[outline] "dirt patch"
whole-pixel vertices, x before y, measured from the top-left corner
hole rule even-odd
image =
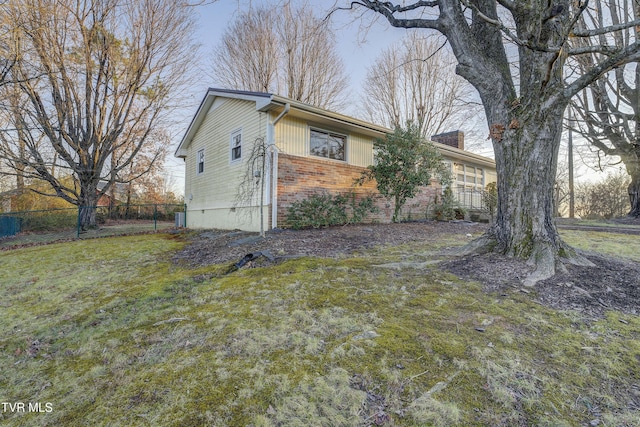
[[[533,288],[522,287],[522,280],[533,270],[524,261],[504,257],[497,254],[487,254],[479,256],[471,256],[460,258],[441,264],[442,268],[460,277],[467,279],[479,281],[487,292],[493,292],[504,295],[510,292],[522,292],[530,295],[542,304],[556,309],[581,311],[587,318],[599,318],[608,310],[615,310],[634,315],[640,314],[640,263],[596,254],[583,254],[596,265],[592,267],[580,267],[569,265],[566,272],[556,274],[553,278],[540,282]]]
[[[265,238],[261,239],[254,233],[212,230],[200,232],[193,236],[191,244],[174,256],[174,262],[195,266],[236,263],[249,253],[264,252],[269,253],[272,262],[303,256],[336,257],[379,246],[436,241],[446,236],[457,235],[462,239],[468,234],[476,235],[485,231],[487,226],[483,224],[460,222],[447,223],[427,221],[397,224],[356,225],[305,230],[279,230],[268,232]],[[532,269],[523,261],[492,254],[451,259],[440,264],[442,268],[460,277],[481,282],[486,292],[505,294],[512,292],[521,292],[552,308],[577,310],[592,318],[599,318],[608,310],[615,310],[634,315],[640,314],[640,263],[591,253],[584,255],[594,263],[596,267],[583,267],[567,266],[567,273],[561,273],[530,288],[523,287],[522,281]],[[616,231],[610,227],[602,231]]]
[[[267,251],[277,260],[304,256],[335,257],[378,246],[403,244],[407,243],[435,241],[446,235],[459,235],[463,237],[469,234],[477,234],[486,231],[486,225],[466,222],[439,222],[428,221],[396,224],[376,224],[341,226],[321,229],[295,230],[277,230],[268,232],[263,240],[253,233],[212,230],[202,232],[193,237],[192,243],[174,257],[174,262],[197,266],[237,262],[248,253]]]

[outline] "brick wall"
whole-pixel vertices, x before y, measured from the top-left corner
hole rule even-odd
[[[394,203],[380,196],[377,191],[375,181],[366,183],[362,186],[354,185],[354,181],[360,177],[365,168],[351,165],[345,163],[313,157],[302,157],[280,154],[278,165],[278,209],[277,214],[279,227],[285,227],[287,210],[292,202],[300,201],[315,193],[327,192],[333,194],[355,192],[357,199],[370,195],[374,196],[379,212],[367,218],[369,222],[390,222],[393,214]],[[427,207],[432,202],[436,192],[440,193],[440,186],[434,181],[430,186],[422,188],[420,193],[414,198],[407,201],[403,208],[401,217],[405,218],[410,214],[412,219],[421,219],[425,218]]]

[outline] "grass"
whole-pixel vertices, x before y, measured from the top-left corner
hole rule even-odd
[[[580,219],[560,218],[556,218],[557,223],[561,224],[570,225],[588,226],[595,227],[620,228],[636,229],[640,229],[640,225],[624,223],[625,222],[617,222],[612,220],[600,219]]]
[[[174,222],[158,221],[155,224],[153,220],[142,220],[138,221],[131,221],[119,224],[102,225],[96,229],[91,229],[80,233],[80,239],[88,239],[149,232],[153,232],[157,230],[165,230],[174,226]],[[24,245],[45,244],[58,241],[76,239],[79,233],[76,226],[64,229],[58,228],[57,231],[45,231],[21,233],[15,236],[7,237],[0,239],[0,248],[10,248]]]
[[[552,310],[531,302],[530,296],[514,291],[499,295],[484,293],[477,283],[465,282],[428,264],[438,250],[461,241],[452,238],[433,245],[409,245],[372,251],[338,260],[306,258],[270,267],[242,270],[225,276],[226,265],[191,269],[171,264],[170,256],[185,244],[176,237],[156,234],[71,242],[9,251],[0,256],[0,367],[0,401],[5,402],[41,403],[41,413],[0,411],[0,424],[12,426],[53,425],[76,426],[355,426],[362,425],[441,426],[584,425],[597,418],[603,426],[637,426],[639,400],[629,403],[640,376],[640,318],[611,311],[598,322],[586,322],[577,312]],[[597,235],[575,235],[585,246]]]
[[[615,257],[621,257],[640,262],[640,236],[629,234],[614,233],[585,230],[562,230],[561,228],[560,233],[563,239],[570,245],[583,250],[596,252]]]

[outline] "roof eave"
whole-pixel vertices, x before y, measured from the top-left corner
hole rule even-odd
[[[256,102],[256,109],[260,111],[271,104],[272,94],[253,92],[232,90],[209,88],[198,108],[189,125],[174,154],[178,158],[186,158],[187,154],[187,149],[205,118],[211,106],[217,97],[222,97],[226,96],[231,98],[252,101]]]
[[[207,114],[216,97],[226,97],[256,102],[256,111],[267,112],[284,107],[287,103],[293,109],[318,118],[329,119],[341,125],[358,129],[368,135],[381,138],[394,131],[388,128],[324,109],[276,95],[268,93],[209,88],[175,152],[175,158],[187,158],[188,147]],[[434,142],[432,143],[440,150],[444,157],[470,161],[489,167],[496,167],[493,159],[443,144]]]
[[[373,134],[378,137],[383,137],[387,134],[391,133],[394,131],[383,126],[376,125],[371,123],[338,113],[327,110],[297,101],[282,97],[277,95],[273,95],[271,104],[275,106],[282,106],[289,102],[291,108],[320,118],[328,118],[342,125],[344,125],[357,128]]]
[[[436,142],[432,142],[435,147],[440,151],[443,157],[474,162],[477,164],[495,168],[495,160],[484,156],[444,144]]]

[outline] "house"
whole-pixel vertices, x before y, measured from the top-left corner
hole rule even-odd
[[[343,193],[354,191],[358,197],[376,192],[375,181],[355,188],[353,182],[374,159],[373,142],[392,131],[388,128],[319,108],[273,94],[209,88],[174,155],[185,160],[186,167],[185,183],[186,221],[189,228],[207,228],[259,230],[261,218],[264,229],[286,226],[285,220],[288,206],[317,192]],[[490,159],[464,151],[462,132],[439,135],[443,143],[435,143],[454,172],[455,187],[478,190],[495,179],[495,163]],[[427,186],[415,199],[409,200],[402,211],[413,212],[413,218],[423,217],[428,205],[441,190],[439,185]],[[382,199],[377,202],[380,212],[370,219],[382,222],[389,222],[394,209],[389,201]]]
[[[107,192],[101,195],[97,203],[96,207],[108,207],[126,203],[131,197],[127,192],[132,191],[129,183],[113,183]],[[97,186],[97,192],[103,191],[108,183],[105,181],[100,181]]]
[[[0,193],[0,213],[8,213],[14,211],[15,200],[19,193],[16,189],[11,190]]]

